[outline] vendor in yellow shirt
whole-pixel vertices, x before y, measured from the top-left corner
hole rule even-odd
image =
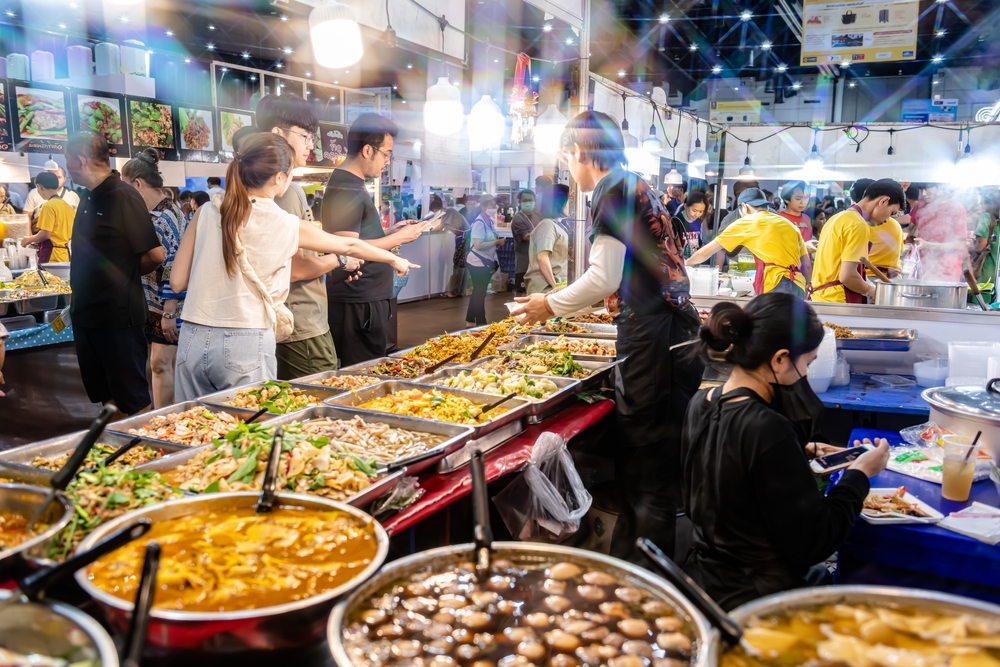
[[[731,224],[713,240],[693,254],[685,263],[690,266],[699,264],[723,249],[729,252],[742,245],[754,255],[757,267],[754,288],[756,295],[771,292],[791,293],[801,298],[805,298],[810,269],[810,260],[802,235],[795,225],[772,211],[768,200],[762,191],[756,188],[749,188],[740,193],[737,203],[741,218]]]
[[[901,274],[902,262],[901,258],[905,236],[900,223],[896,218],[892,217],[880,225],[869,227],[869,261],[889,277],[897,277]],[[853,202],[860,202],[864,197],[866,189],[875,182],[873,179],[863,178],[858,180],[850,187],[850,195]],[[871,278],[876,277],[874,271],[867,269],[867,276]]]
[[[21,239],[21,246],[35,244],[38,248],[38,264],[46,262],[70,262],[69,244],[72,234],[75,211],[72,206],[58,196],[60,188],[56,174],[49,172],[43,172],[36,177],[36,189],[44,201],[40,209],[37,226],[39,230],[36,234]]]
[[[810,288],[811,301],[861,304],[863,296],[874,298],[875,286],[867,282],[861,259],[869,257],[871,229],[884,223],[896,214],[905,201],[905,195],[900,185],[891,179],[882,179],[867,186],[862,199],[846,210],[831,217],[824,227],[817,250],[812,284]]]

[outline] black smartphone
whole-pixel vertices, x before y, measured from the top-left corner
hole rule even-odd
[[[870,444],[863,444],[859,446],[846,449],[829,455],[818,457],[811,462],[810,466],[813,471],[818,474],[826,474],[847,467],[865,452],[876,448]]]

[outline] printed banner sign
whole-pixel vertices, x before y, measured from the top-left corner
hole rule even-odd
[[[888,62],[915,59],[919,2],[915,0],[884,0],[850,1],[804,0],[802,24],[803,40],[800,65],[834,65],[845,61],[858,62]]]

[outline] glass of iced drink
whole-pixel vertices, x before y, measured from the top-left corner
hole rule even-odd
[[[969,497],[977,459],[982,443],[978,443],[973,447],[973,437],[955,434],[942,436],[941,442],[944,449],[942,498],[954,501],[967,501]]]

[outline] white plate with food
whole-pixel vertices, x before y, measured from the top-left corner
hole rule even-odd
[[[908,492],[905,486],[895,488],[871,488],[865,501],[860,517],[869,523],[877,525],[917,524],[927,524],[936,523],[943,518],[943,514],[931,507]]]

